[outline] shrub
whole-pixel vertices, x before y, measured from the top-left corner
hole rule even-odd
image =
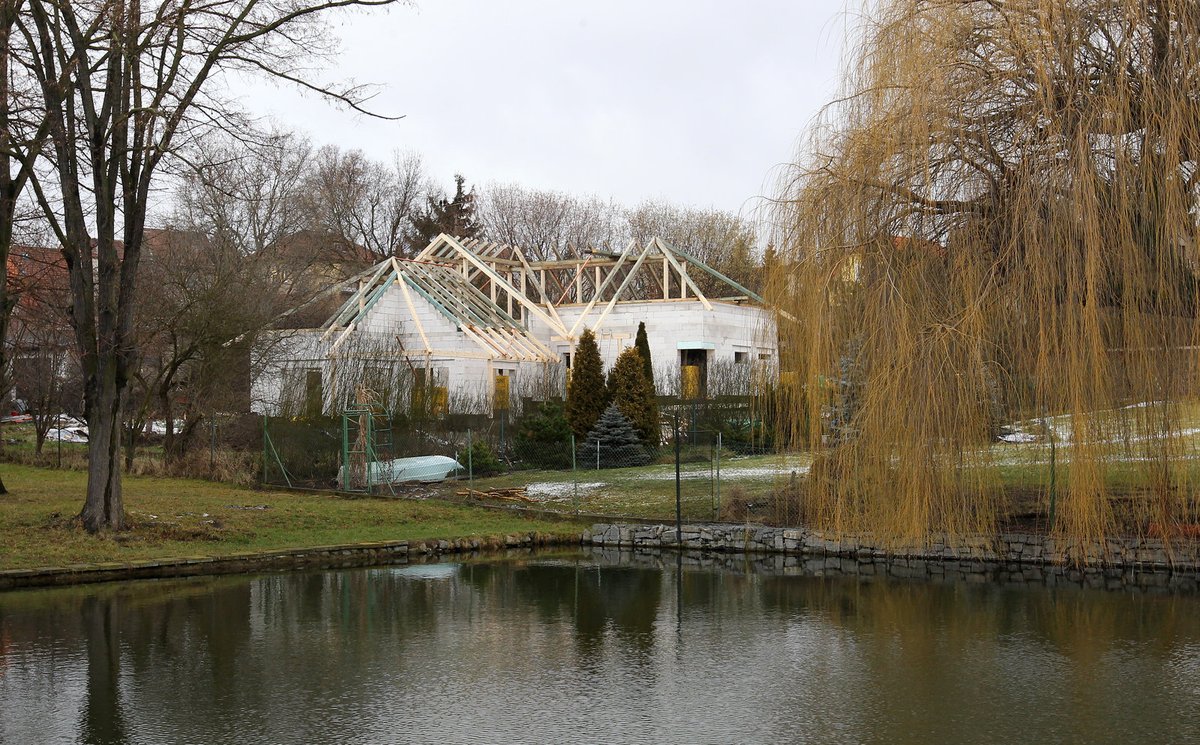
[[[584,463],[596,463],[598,451],[598,467],[609,468],[639,466],[649,463],[651,456],[641,442],[639,436],[632,423],[620,411],[615,404],[610,404],[587,437],[580,455]]]
[[[491,447],[484,440],[474,440],[462,457],[461,463],[465,466],[469,466],[475,477],[493,475],[499,473],[503,470],[503,465]]]
[[[609,391],[612,402],[634,426],[642,442],[654,447],[658,446],[660,439],[660,428],[658,408],[652,385],[645,376],[642,357],[635,346],[623,351],[617,359],[610,374]]]
[[[583,332],[576,347],[568,388],[566,407],[566,416],[576,436],[581,439],[594,427],[606,407],[608,395],[599,350],[593,333],[590,329]]]
[[[572,431],[565,414],[563,403],[556,401],[548,401],[537,405],[518,422],[514,445],[514,451],[519,459],[531,465],[546,469],[567,468],[571,466],[570,447]]]
[[[644,321],[639,323],[635,339],[635,346],[642,358],[644,373],[650,385],[651,395],[655,395],[653,364]]]

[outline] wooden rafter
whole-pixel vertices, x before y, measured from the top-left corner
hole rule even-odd
[[[592,298],[586,306],[569,333],[563,335],[571,339],[575,338],[584,320],[601,297],[615,276],[617,271],[628,255],[635,248],[636,243],[631,241],[624,252],[622,252],[613,269],[603,281]]]

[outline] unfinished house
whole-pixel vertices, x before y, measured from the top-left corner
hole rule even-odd
[[[577,339],[589,327],[595,333],[606,368],[634,341],[639,322],[645,322],[659,391],[693,398],[708,394],[712,366],[769,366],[777,354],[774,322],[761,297],[679,249],[657,238],[617,253],[594,250],[571,260],[529,261],[518,247],[477,240],[462,240],[441,234],[413,260],[389,259],[327,292],[345,294],[345,303],[319,328],[272,332],[259,344],[253,393],[256,410],[266,414],[335,413],[359,403],[365,388],[391,411],[420,406],[435,412],[482,413],[507,409],[518,397],[538,399],[562,395]]]

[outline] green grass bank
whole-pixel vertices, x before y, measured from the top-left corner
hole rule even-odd
[[[255,551],[272,551],[365,542],[471,538],[535,532],[555,536],[579,536],[579,525],[571,522],[537,520],[493,510],[434,501],[374,498],[344,498],[330,495],[247,489],[227,484],[188,479],[128,476],[123,480],[125,507],[131,527],[124,531],[91,536],[73,519],[82,506],[86,476],[85,472],[47,469],[4,463],[0,467],[9,494],[0,496],[0,569],[24,569],[48,566],[164,559],[179,557],[213,557]]]

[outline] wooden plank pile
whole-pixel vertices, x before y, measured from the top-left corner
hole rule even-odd
[[[460,496],[465,496],[476,499],[489,499],[503,501],[533,503],[538,501],[526,495],[526,487],[510,487],[508,488],[497,488],[484,491],[472,489],[460,490],[456,492]]]

